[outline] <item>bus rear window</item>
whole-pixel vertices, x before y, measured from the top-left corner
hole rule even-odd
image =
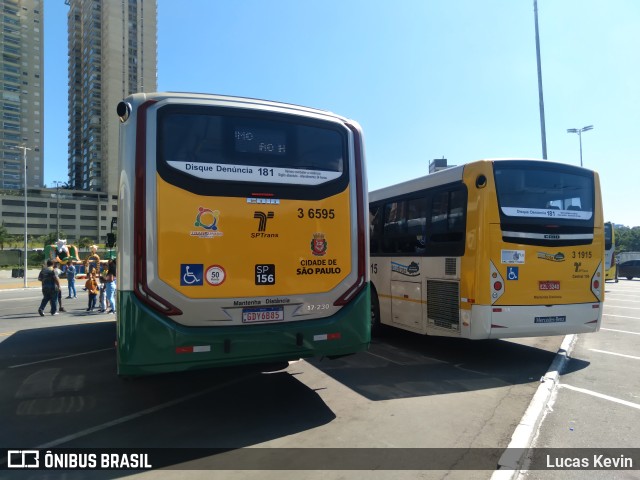
[[[171,168],[195,177],[213,180],[318,185],[339,178],[345,169],[346,141],[344,133],[328,124],[303,124],[277,119],[272,115],[263,119],[254,117],[248,118],[241,115],[228,115],[210,114],[204,109],[194,113],[182,111],[173,107],[164,107],[158,111],[158,158]]]
[[[592,221],[594,206],[594,183],[592,174],[586,175],[577,169],[569,166],[565,169],[555,166],[548,169],[540,169],[539,164],[535,170],[527,168],[527,162],[521,162],[522,166],[515,166],[516,162],[505,162],[504,166],[497,162],[494,166],[494,172],[498,199],[501,215],[508,217],[533,218],[553,218],[559,220]]]

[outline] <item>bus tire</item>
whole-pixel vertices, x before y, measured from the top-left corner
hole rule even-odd
[[[376,292],[374,288],[371,289],[371,337],[378,337],[382,335],[383,331],[383,326],[380,319],[380,310],[378,297]]]

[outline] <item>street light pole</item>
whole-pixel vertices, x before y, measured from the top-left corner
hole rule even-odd
[[[60,226],[59,222],[60,218],[59,213],[59,206],[60,202],[59,195],[59,187],[61,182],[57,181],[53,181],[56,185],[56,209],[57,207],[56,214],[56,241],[60,239]]]
[[[593,125],[588,125],[590,126],[586,126],[579,129],[571,128],[573,129],[567,129],[567,133],[577,133],[579,137],[580,155],[580,164],[581,168],[583,166],[582,153],[582,147],[581,136],[582,132],[588,131],[593,129]]]
[[[542,77],[541,70],[540,47],[539,37],[538,20],[537,0],[534,0],[534,9],[535,31],[536,54],[537,62],[538,89],[539,93],[539,110],[541,130],[542,154],[542,158],[546,160],[547,158],[546,130],[545,125],[544,102],[543,98]]]
[[[21,149],[23,152],[23,158],[24,168],[23,172],[24,182],[24,241],[23,264],[23,274],[24,288],[27,288],[27,270],[28,240],[27,231],[28,227],[27,222],[28,217],[27,212],[27,150],[32,150],[24,145],[22,146],[14,146],[13,148],[17,149]]]

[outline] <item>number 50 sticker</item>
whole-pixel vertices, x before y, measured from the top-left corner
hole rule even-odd
[[[215,286],[219,286],[224,282],[226,277],[226,273],[223,267],[219,265],[213,265],[206,268],[205,278],[208,284]]]

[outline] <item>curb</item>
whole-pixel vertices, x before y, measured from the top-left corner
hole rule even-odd
[[[521,471],[523,457],[529,448],[534,437],[546,412],[549,401],[557,387],[560,373],[563,369],[576,342],[577,334],[572,334],[565,337],[548,371],[541,379],[541,382],[528,407],[513,434],[507,448],[499,459],[497,469],[491,476],[491,480],[511,480]]]
[[[26,289],[23,282],[20,283],[6,284],[0,285],[0,291],[8,291],[25,290],[40,289],[42,285],[35,285],[40,283],[36,280],[32,282],[28,282]]]

